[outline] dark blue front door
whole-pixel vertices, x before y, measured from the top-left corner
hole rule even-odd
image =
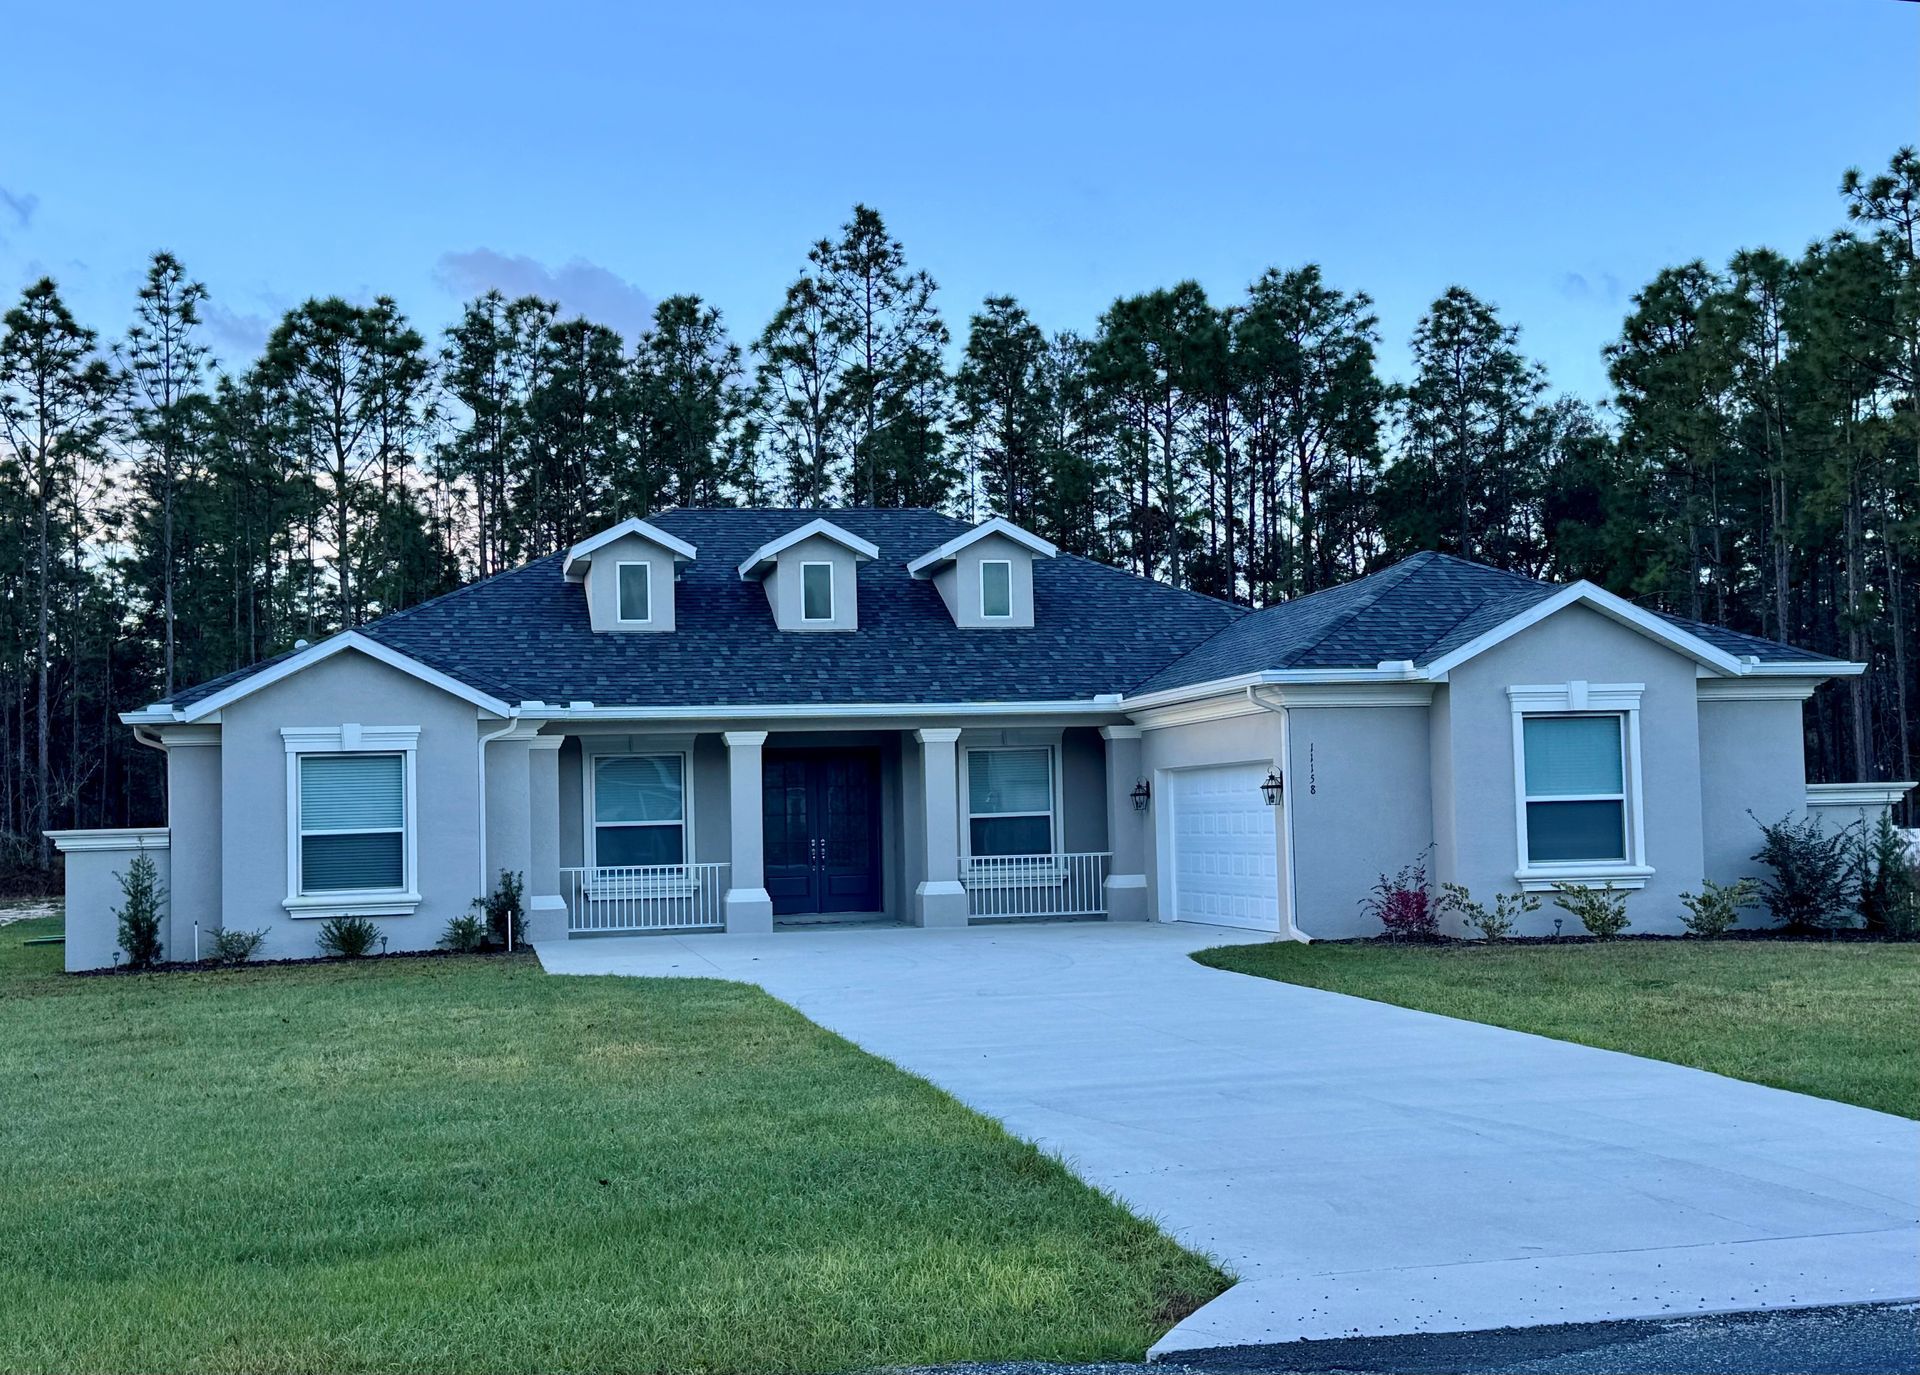
[[[880,865],[878,753],[871,750],[769,749],[763,758],[763,825],[766,885],[775,914],[878,912],[882,906]]]

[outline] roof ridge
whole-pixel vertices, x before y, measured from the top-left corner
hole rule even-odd
[[[1422,560],[1421,554],[1437,554],[1438,551],[1421,551],[1380,572],[1357,580],[1360,585],[1377,579],[1378,585],[1369,596],[1359,599],[1357,604],[1330,622],[1319,634],[1304,645],[1291,657],[1295,660],[1303,658],[1331,638],[1335,632],[1351,624],[1359,615],[1375,606],[1382,597],[1402,584],[1420,567],[1431,560]]]

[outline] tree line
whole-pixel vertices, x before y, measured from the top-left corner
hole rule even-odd
[[[1912,594],[1920,565],[1920,155],[1902,148],[1882,173],[1846,172],[1839,190],[1846,223],[1795,257],[1766,248],[1665,269],[1637,293],[1607,358],[1614,394],[1599,406],[1558,394],[1494,304],[1449,286],[1417,322],[1406,381],[1382,376],[1374,302],[1309,265],[1265,271],[1238,299],[1216,303],[1192,280],[1116,300],[1086,333],[1048,332],[1010,295],[985,299],[955,349],[933,283],[869,206],[811,247],[765,328],[743,347],[699,296],[667,297],[637,340],[536,297],[478,296],[437,341],[424,337],[393,300],[311,299],[286,313],[256,359],[219,369],[203,334],[207,289],[169,252],[153,256],[124,334],[108,340],[72,316],[50,278],[27,286],[0,329],[0,871],[31,875],[47,861],[41,829],[158,820],[160,763],[116,723],[119,711],[559,549],[617,519],[683,504],[934,506],[973,518],[999,513],[1073,551],[1245,605],[1266,605],[1349,580],[1423,548],[1555,580],[1590,578],[1640,602],[1868,663],[1868,674],[1822,691],[1808,717],[1814,777],[1912,777],[1920,748]]]

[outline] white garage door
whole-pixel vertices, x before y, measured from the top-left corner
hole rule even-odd
[[[1266,765],[1234,765],[1171,773],[1172,907],[1176,919],[1209,924],[1277,931],[1280,927],[1275,808],[1266,805],[1259,790],[1268,770]]]

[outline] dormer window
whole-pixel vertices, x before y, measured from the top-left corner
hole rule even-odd
[[[562,574],[567,582],[582,585],[592,630],[597,633],[663,633],[675,630],[675,594],[677,566],[694,561],[695,547],[646,521],[632,517],[571,547],[562,563]]]
[[[803,562],[801,566],[802,619],[809,622],[826,623],[834,620],[833,564],[829,562]]]
[[[858,627],[858,564],[878,558],[878,546],[827,520],[814,519],[759,547],[738,566],[741,580],[762,582],[776,626],[783,631],[828,632],[855,631]]]
[[[980,564],[980,602],[982,619],[1005,620],[1013,615],[1012,565],[1009,560],[983,560]]]
[[[1035,565],[1038,560],[1056,557],[1058,550],[1050,542],[997,517],[967,531],[907,564],[910,576],[932,582],[957,627],[987,629],[1021,629],[1035,626]]]
[[[651,621],[651,563],[646,561],[625,561],[617,564],[617,618],[623,625],[642,625]]]

